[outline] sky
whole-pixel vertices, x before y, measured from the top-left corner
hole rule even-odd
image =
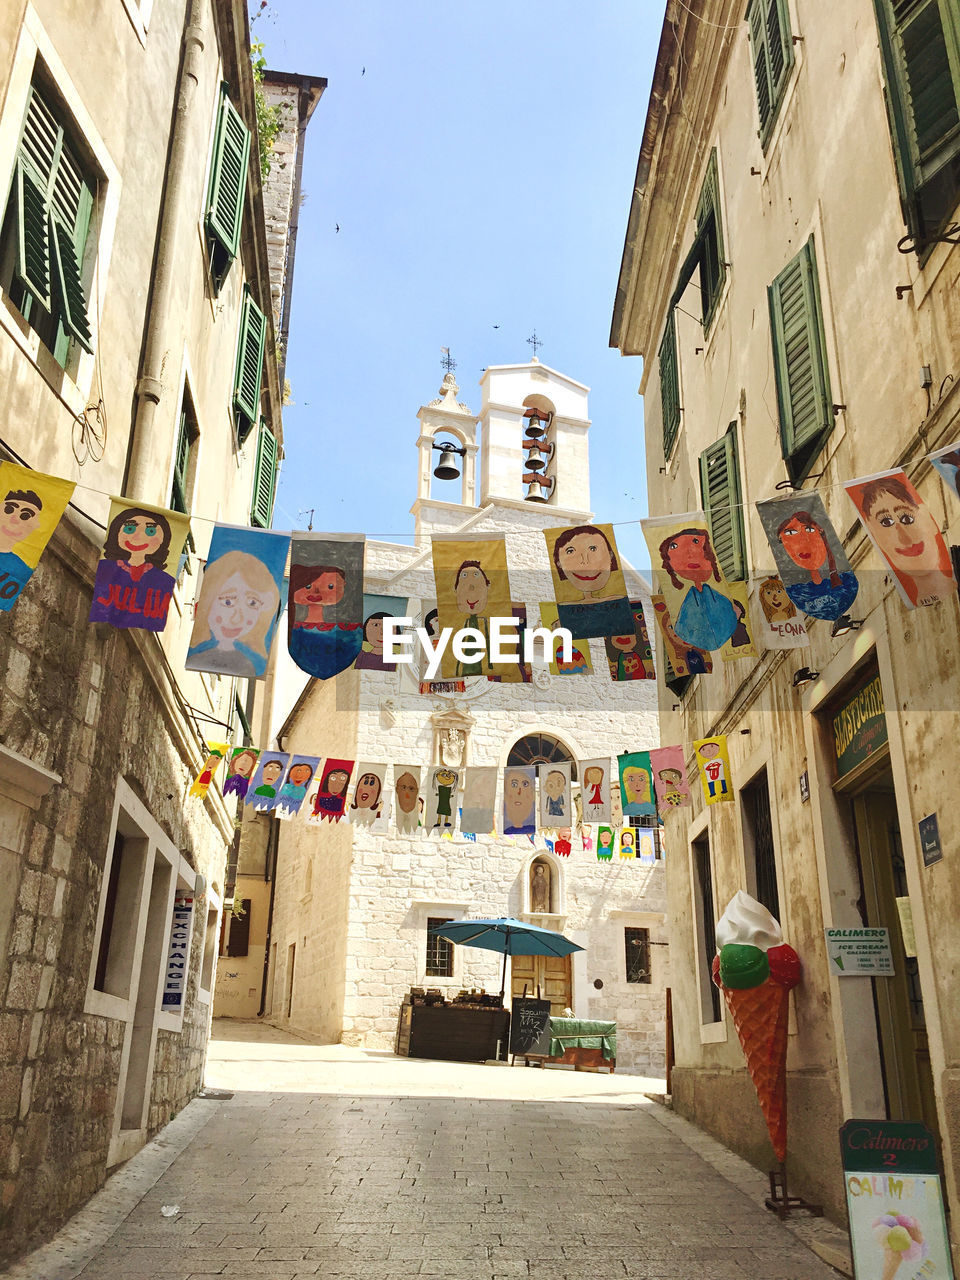
[[[479,412],[481,372],[488,365],[526,362],[533,353],[526,340],[536,331],[541,361],[590,387],[592,507],[600,521],[633,522],[647,512],[639,358],[623,358],[607,344],[636,164],[662,18],[662,5],[650,0],[604,0],[590,7],[579,0],[462,0],[444,5],[417,0],[269,0],[251,27],[272,69],[327,77],[328,85],[307,131],[287,375],[293,400],[284,413],[285,451],[274,520],[278,527],[305,527],[312,507],[314,528],[409,541],[416,488],[418,408],[439,394],[442,346],[454,356],[461,400]],[[622,552],[637,566],[650,564],[639,528],[630,523],[616,530]]]

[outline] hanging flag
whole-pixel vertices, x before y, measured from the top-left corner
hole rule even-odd
[[[569,857],[572,850],[571,836],[572,830],[570,827],[558,829],[556,838],[554,842],[554,850],[557,855],[563,857]]]
[[[578,769],[581,785],[582,815],[583,821],[591,824],[609,823],[611,814],[610,801],[610,759],[592,759],[579,762]]]
[[[686,772],[683,748],[679,746],[667,746],[650,751],[651,768],[653,773],[658,809],[661,816],[670,811],[692,805],[686,778]]]
[[[622,814],[627,817],[647,815],[653,817],[656,813],[656,807],[652,779],[651,756],[649,751],[620,754],[618,758],[619,782],[622,807]]]
[[[505,651],[517,653],[517,661],[501,667],[499,674],[488,674],[488,680],[500,683],[532,683],[532,665],[523,661],[524,645],[524,637],[528,623],[527,609],[525,605],[512,602],[508,616],[516,621],[516,628],[514,632],[504,637],[503,646]]]
[[[130,503],[127,499],[112,497],[106,537],[97,568],[89,621],[107,623],[117,628],[146,630],[158,633],[164,630],[180,557],[189,532],[189,518],[182,513],[162,508]]]
[[[935,519],[901,468],[846,482],[844,486],[872,543],[892,570],[903,602],[909,608],[931,605],[956,595],[957,588],[949,551]]]
[[[189,789],[188,796],[205,797],[220,764],[229,750],[229,744],[215,743],[209,745],[208,752],[201,770]]]
[[[536,835],[536,766],[509,766],[504,769],[503,799],[504,835],[531,836]]]
[[[227,768],[227,772],[222,791],[224,797],[230,794],[236,794],[242,801],[246,796],[251,778],[257,766],[260,753],[259,748],[243,747],[234,747]]]
[[[271,812],[277,807],[281,779],[286,771],[290,756],[288,752],[274,751],[262,751],[256,771],[251,779],[246,794],[246,804],[253,807],[256,812]]]
[[[804,647],[810,642],[802,616],[791,599],[781,579],[770,575],[759,582],[757,593],[764,620],[759,631],[764,647],[770,650],[783,650]]]
[[[730,767],[725,734],[695,741],[694,749],[700,774],[705,802],[709,805],[734,801],[732,785],[730,778]]]
[[[560,624],[574,635],[587,638],[633,633],[634,625],[612,525],[579,525],[545,529],[544,534],[549,555]]]
[[[394,786],[396,802],[395,814],[397,830],[405,834],[415,834],[420,826],[423,803],[420,794],[420,766],[401,765],[394,763]]]
[[[384,619],[388,617],[407,617],[408,598],[363,593],[363,617],[361,650],[354,661],[354,667],[359,670],[396,671],[397,661],[385,661],[383,655],[383,641]]]
[[[701,510],[678,516],[659,517],[640,521],[650,553],[656,579],[677,635],[689,645],[706,650],[719,650],[734,634],[740,621],[711,541],[708,524]]]
[[[500,674],[511,664],[493,664],[490,660],[490,623],[492,618],[512,617],[512,604],[509,581],[505,539],[503,534],[476,535],[467,541],[455,535],[433,535],[432,550],[440,630],[450,628],[453,635],[469,627],[478,633],[478,651],[470,658],[458,659],[450,641],[444,651],[441,662],[441,674],[447,678]]]
[[[574,639],[569,660],[563,660],[560,638],[554,641],[552,657],[549,666],[550,673],[555,675],[572,674],[589,674],[592,670],[591,658],[588,639]],[[541,627],[556,632],[560,627],[558,604],[554,602],[540,602],[539,609]]]
[[[275,812],[277,817],[281,819],[293,818],[300,812],[309,787],[315,776],[321,761],[321,757],[297,754],[292,756],[283,782],[278,792]]]
[[[363,592],[364,534],[297,533],[292,538],[288,616],[288,650],[297,666],[311,676],[322,679],[330,678],[352,665],[362,650],[364,617]]]
[[[369,827],[373,826],[383,809],[385,798],[385,781],[388,764],[360,763],[357,768],[357,778],[354,788],[353,797],[348,812],[349,821],[354,825]]]
[[[32,575],[46,546],[62,516],[75,489],[73,482],[36,472],[5,460],[0,467],[0,532],[0,610],[9,611]]]
[[[605,825],[599,825],[597,831],[597,841],[596,854],[598,861],[608,861],[612,860],[615,833],[612,827]]]
[[[496,766],[469,766],[464,770],[465,775],[461,801],[460,829],[463,834],[490,834],[494,831],[495,819],[496,791],[499,771]]]
[[[696,674],[706,674],[712,672],[712,658],[709,652],[686,643],[676,634],[664,596],[660,594],[652,594],[651,601],[663,642],[665,657],[674,677],[680,678]]]
[[[585,824],[580,829],[582,847],[585,852],[589,852],[593,850],[593,839],[592,826]]]
[[[265,530],[217,524],[214,528],[196,606],[195,621],[185,665],[187,669],[257,679],[264,678],[270,649],[276,631],[290,535]]]
[[[652,650],[646,626],[642,601],[629,601],[634,626],[629,634],[606,637],[604,641],[610,676],[613,681],[629,681],[655,678]]]
[[[312,798],[311,820],[318,823],[327,820],[334,822],[339,822],[345,810],[348,786],[355,762],[351,760],[329,758],[324,761],[318,789]]]
[[[774,556],[778,574],[790,598],[800,611],[814,618],[835,621],[847,612],[858,594],[859,584],[818,493],[809,491],[755,503],[761,523]]]
[[[721,653],[724,661],[730,661],[748,657],[755,658],[759,656],[754,640],[749,610],[749,585],[745,581],[727,582],[727,591],[738,617],[737,625],[729,640],[722,646]]]
[[[944,483],[956,499],[960,497],[960,441],[928,455],[928,459],[940,475]]]
[[[655,862],[656,858],[653,835],[650,831],[644,832],[641,829],[639,849],[637,853],[637,860],[644,864],[651,864]]]
[[[571,780],[572,764],[569,760],[541,764],[540,769],[540,803],[539,824],[541,828],[552,829],[570,826],[573,821],[572,788]]]
[[[619,857],[623,860],[635,860],[637,855],[636,846],[636,836],[633,828],[629,827],[621,829],[619,845]]]
[[[432,833],[439,831],[441,835],[445,832],[452,833],[458,804],[458,796],[461,779],[461,772],[443,765],[431,767],[428,774],[426,804],[426,828]]]

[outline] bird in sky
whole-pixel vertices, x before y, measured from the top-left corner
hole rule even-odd
[[[335,223],[335,233],[339,233],[340,229],[340,227],[339,223]]]
[[[492,326],[494,330],[495,329],[499,329],[501,326],[498,324]]]
[[[365,74],[365,66],[363,66],[361,72],[361,76],[364,76]]]

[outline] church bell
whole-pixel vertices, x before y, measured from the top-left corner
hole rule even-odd
[[[530,446],[527,458],[525,464],[528,469],[532,471],[542,471],[546,465],[545,460],[538,446],[535,443]]]
[[[461,473],[457,461],[457,450],[452,444],[446,442],[441,445],[441,455],[438,464],[434,470],[433,474],[437,479],[446,480],[457,479]]]
[[[532,480],[527,488],[526,500],[532,502],[547,503],[549,496],[549,492],[552,485],[545,491],[543,487],[538,480]]]
[[[541,412],[535,408],[526,411],[525,416],[528,420],[525,427],[527,435],[533,438],[540,438],[545,434],[547,419],[540,416]]]

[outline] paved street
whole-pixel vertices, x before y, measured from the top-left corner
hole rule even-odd
[[[115,1230],[86,1264],[71,1268],[65,1246],[29,1259],[14,1275],[56,1280],[81,1274],[84,1280],[184,1280],[215,1275],[293,1280],[310,1276],[389,1280],[418,1275],[476,1280],[634,1277],[654,1280],[826,1280],[837,1275],[715,1166],[725,1159],[710,1142],[713,1164],[689,1144],[695,1131],[643,1096],[657,1083],[619,1075],[421,1062],[333,1046],[315,1046],[267,1027],[217,1022],[207,1074],[208,1085],[237,1091],[230,1101],[197,1100],[166,1133],[168,1145],[186,1144],[154,1185],[131,1191],[132,1205],[116,1208]],[[93,1201],[94,1231],[104,1234],[108,1211]],[[730,1170],[763,1185],[739,1160],[728,1156]],[[165,1158],[150,1148],[137,1160]],[[175,1216],[163,1216],[164,1207],[180,1206]]]

